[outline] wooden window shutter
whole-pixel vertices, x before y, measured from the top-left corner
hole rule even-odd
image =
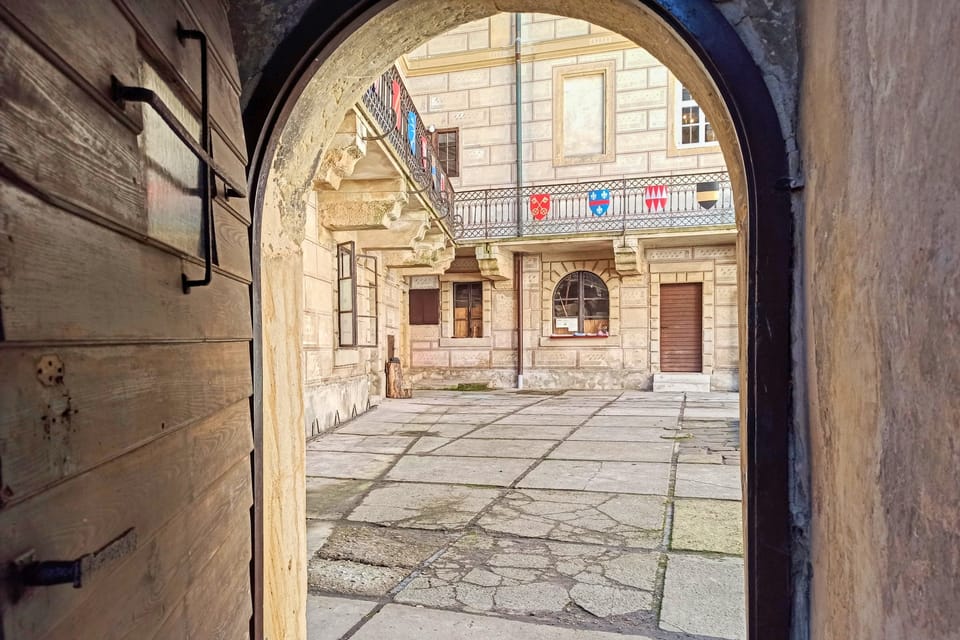
[[[439,289],[413,289],[409,291],[409,325],[434,325],[439,324],[440,320],[439,315]]]

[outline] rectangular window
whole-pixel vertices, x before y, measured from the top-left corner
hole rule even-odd
[[[676,102],[676,122],[675,129],[677,137],[676,143],[678,148],[702,146],[716,144],[716,136],[702,109],[694,99],[688,89],[678,82],[677,91],[679,98]]]
[[[357,346],[356,279],[355,243],[351,241],[337,245],[338,289],[338,323],[339,345],[343,347],[350,347]]]
[[[439,289],[411,289],[409,292],[409,325],[436,325],[440,323],[439,306]]]
[[[615,160],[614,118],[615,114],[615,63],[611,61],[554,67],[553,75],[553,165],[558,166],[610,162]]]
[[[483,336],[483,323],[482,302],[483,286],[482,282],[473,282],[469,283],[454,283],[454,327],[453,338],[478,338]]]
[[[459,130],[455,128],[452,129],[441,129],[436,131],[435,136],[436,148],[440,165],[448,177],[459,177]]]

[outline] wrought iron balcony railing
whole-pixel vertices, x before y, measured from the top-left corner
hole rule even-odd
[[[456,192],[454,203],[455,234],[458,240],[504,238],[621,231],[722,226],[735,224],[733,197],[729,176],[726,172],[635,178],[533,186]]]
[[[454,192],[437,157],[432,135],[425,126],[395,66],[391,66],[365,93],[362,99],[362,105],[375,122],[380,130],[379,136],[389,143],[402,162],[419,191],[428,198],[438,215],[452,234],[454,227],[452,220]]]

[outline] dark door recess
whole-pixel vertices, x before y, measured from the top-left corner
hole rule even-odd
[[[660,296],[661,372],[702,372],[702,283],[685,283],[664,285],[660,285]]]

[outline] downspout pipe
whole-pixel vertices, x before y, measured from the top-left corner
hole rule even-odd
[[[523,389],[524,356],[523,305],[523,254],[518,252],[514,254],[514,278],[517,294],[517,300],[516,304],[517,316],[516,324],[517,328],[517,389]]]
[[[515,116],[516,160],[516,216],[517,237],[522,237],[522,219],[523,215],[521,190],[523,185],[523,147],[522,124],[522,87],[521,38],[522,32],[521,19],[522,13],[515,13],[515,102],[516,112]]]

